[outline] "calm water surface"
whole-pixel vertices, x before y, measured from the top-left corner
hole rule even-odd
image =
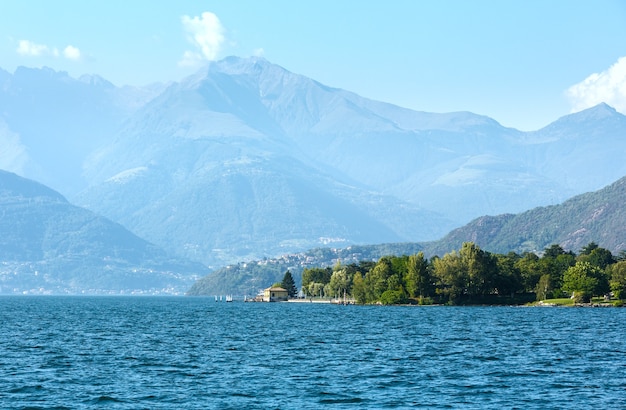
[[[529,408],[548,409],[601,407],[624,408],[626,399],[626,309],[468,307],[387,307],[302,304],[217,303],[211,298],[0,297],[0,408],[213,408],[217,409],[364,408]]]

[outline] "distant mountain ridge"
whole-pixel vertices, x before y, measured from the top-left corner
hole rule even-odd
[[[626,176],[598,191],[578,195],[558,205],[536,208],[522,213],[480,217],[460,228],[454,230],[440,240],[420,243],[393,243],[335,248],[320,248],[270,259],[243,262],[221,268],[198,280],[188,291],[188,295],[203,295],[226,294],[251,295],[265,284],[279,281],[288,269],[299,282],[302,269],[313,267],[331,267],[339,262],[345,265],[362,261],[372,261],[384,256],[410,255],[421,251],[429,258],[461,249],[463,242],[472,242],[488,252],[505,254],[511,252],[522,254],[526,252],[541,253],[552,244],[558,244],[566,250],[578,253],[585,246],[593,242],[617,255],[626,249],[626,209],[623,204],[626,197]]]
[[[69,204],[61,194],[42,185],[5,171],[0,171],[0,259],[0,294],[179,294],[185,291],[196,278],[209,272],[202,265],[168,256],[164,251],[132,234],[121,226],[91,212]]]
[[[176,84],[136,89],[119,88],[94,75],[76,80],[49,70],[19,69],[14,74],[0,73],[0,142],[9,149],[0,153],[0,165],[59,189],[73,202],[108,217],[168,251],[215,267],[237,262],[324,246],[434,240],[479,216],[521,212],[542,205],[556,204],[578,193],[595,190],[625,175],[626,119],[606,104],[561,118],[543,129],[528,133],[502,126],[491,118],[467,112],[441,114],[418,112],[368,99],[291,72],[264,59],[230,57],[212,64]],[[37,102],[31,109],[24,103],[30,99]]]
[[[0,168],[8,170],[44,183],[67,194],[74,193],[85,187],[86,182],[82,177],[83,162],[88,154],[108,141],[125,119],[140,106],[159,92],[160,87],[117,87],[101,77],[93,75],[74,79],[65,72],[59,72],[46,67],[39,69],[23,67],[18,67],[12,75],[5,71],[0,73],[0,141],[5,149],[17,152],[16,158],[0,157]]]
[[[208,68],[213,76],[198,75],[171,86],[161,95],[141,109],[126,124],[119,139],[92,157],[87,172],[97,183],[76,197],[78,203],[105,215],[163,246],[171,246],[180,254],[211,264],[258,257],[317,246],[325,242],[346,243],[385,240],[394,241],[409,237],[414,231],[434,238],[454,225],[451,221],[435,213],[368,189],[366,185],[342,176],[304,153],[273,119],[265,106],[252,96],[265,95],[270,91],[251,87],[257,83],[246,77],[228,75],[217,69]],[[264,62],[269,71],[276,71],[290,78],[295,76]],[[114,198],[127,198],[121,206]]]
[[[514,251],[519,253],[528,252],[540,252],[551,244],[560,244],[564,249],[577,252],[590,242],[594,242],[616,254],[626,249],[626,208],[624,204],[626,197],[626,176],[608,186],[597,191],[576,196],[558,205],[537,208],[515,215],[511,214],[481,217],[460,228],[454,230],[443,238],[424,247],[426,251],[433,254],[440,254],[451,249],[458,249],[463,242],[472,241],[488,251],[503,253]]]

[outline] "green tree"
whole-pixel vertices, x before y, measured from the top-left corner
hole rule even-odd
[[[323,290],[324,296],[327,297],[332,297],[333,295],[333,293],[329,282],[328,284],[324,285]]]
[[[563,255],[567,253],[560,245],[556,244],[553,244],[543,250],[543,257],[554,258],[555,258],[560,255]]]
[[[307,295],[314,296],[318,296],[320,293],[308,293],[312,283],[320,283],[323,285],[329,283],[332,274],[332,270],[329,266],[328,268],[305,268],[302,273],[302,287]]]
[[[444,298],[447,298],[449,303],[457,303],[460,299],[462,295],[466,294],[468,280],[466,270],[463,268],[461,258],[455,250],[446,254],[441,258],[433,258],[431,261],[433,268],[433,273],[437,281],[437,293],[441,294]]]
[[[489,253],[482,250],[472,242],[464,242],[459,253],[461,260],[462,267],[466,270],[465,276],[467,277],[467,293],[470,297],[479,295],[483,296],[492,293],[495,289],[493,281],[497,273],[497,266],[495,258]]]
[[[427,260],[422,251],[417,254],[408,256],[405,278],[406,289],[410,297],[416,298],[417,297],[422,298],[431,296],[432,288],[432,279],[430,273],[430,268]]]
[[[516,293],[524,289],[521,272],[516,263],[521,257],[512,251],[506,255],[496,255],[497,272],[499,272],[494,279],[494,285],[498,295],[509,295],[512,297]]]
[[[366,304],[367,300],[364,281],[361,273],[358,272],[354,274],[353,278],[352,295],[356,302],[360,304]]]
[[[587,247],[583,248],[584,253],[580,254],[577,259],[579,261],[585,261],[589,263],[602,269],[606,269],[606,267],[616,262],[615,258],[610,251],[604,248],[599,247],[592,241]],[[588,248],[593,245],[590,251]]]
[[[578,262],[573,266],[567,269],[563,277],[563,290],[579,296],[583,302],[589,302],[592,296],[603,294],[608,290],[608,282],[604,273],[600,268],[592,265],[588,262]]]
[[[535,253],[527,252],[515,263],[515,266],[520,272],[522,280],[522,284],[526,292],[535,292],[537,284],[542,275],[540,270],[538,269],[539,261],[539,257]]]
[[[341,269],[333,272],[331,276],[329,284],[332,294],[336,297],[341,297],[348,292],[349,284],[349,278],[346,269]]]
[[[308,296],[320,297],[324,296],[323,293],[325,285],[325,284],[318,282],[310,282],[306,288],[306,292]]]
[[[380,302],[384,305],[389,305],[405,303],[406,301],[406,297],[405,293],[401,290],[387,290],[381,295]]]
[[[541,300],[550,299],[552,295],[553,286],[551,282],[551,276],[548,274],[543,274],[539,279],[536,285],[535,291],[536,293],[536,300],[541,301]]]
[[[616,263],[607,267],[607,272],[610,277],[610,288],[616,298],[621,299],[626,299],[626,261],[620,261]]]
[[[287,290],[288,294],[289,297],[293,297],[297,296],[298,292],[295,282],[291,273],[288,269],[285,273],[281,283],[281,287]]]
[[[544,250],[544,255],[540,258],[536,267],[540,276],[549,275],[550,279],[549,283],[550,287],[547,296],[558,297],[563,283],[563,275],[565,271],[576,263],[575,255],[571,252],[567,252],[563,250],[560,245],[553,245]]]
[[[581,255],[588,255],[592,252],[599,247],[598,244],[592,241],[590,243],[583,247],[579,253]]]
[[[388,285],[387,280],[393,273],[391,261],[390,257],[382,257],[370,271],[366,274],[364,282],[365,282],[366,293],[368,302],[374,302],[380,300],[382,293],[388,290]]]

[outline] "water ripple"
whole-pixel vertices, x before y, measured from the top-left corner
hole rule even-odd
[[[566,407],[619,406],[626,398],[626,339],[622,330],[626,317],[626,309],[548,309],[337,306],[313,304],[271,304],[217,303],[207,298],[120,298],[0,297],[0,364],[4,375],[0,380],[0,408],[220,408],[300,409],[315,408],[529,408],[554,409]]]

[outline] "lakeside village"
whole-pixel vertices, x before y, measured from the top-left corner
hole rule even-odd
[[[333,268],[305,268],[302,274],[302,289],[298,291],[291,273],[287,270],[282,282],[275,283],[254,297],[244,299],[251,302],[295,302],[351,304],[413,305],[526,305],[549,306],[624,306],[626,301],[626,250],[615,256],[592,241],[577,254],[555,245],[546,248],[541,256],[531,253],[520,255],[511,252],[507,254],[494,254],[482,250],[473,243],[467,242],[457,251],[453,251],[441,257],[426,258],[422,252],[408,256],[389,256],[380,258],[377,262],[363,261],[358,264],[343,265],[338,262]]]

